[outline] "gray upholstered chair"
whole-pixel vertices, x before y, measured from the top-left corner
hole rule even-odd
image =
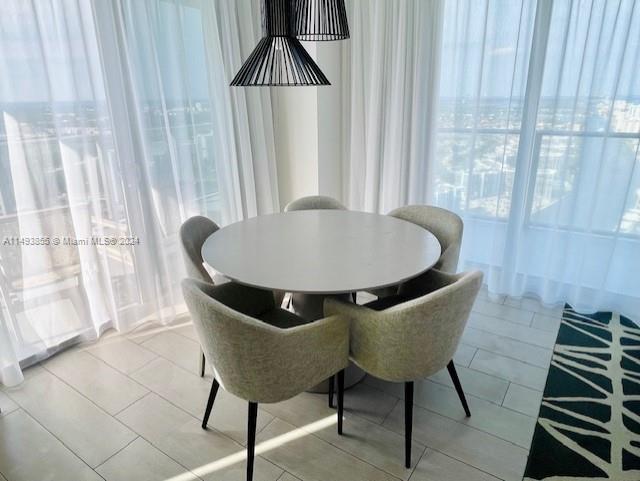
[[[398,208],[392,211],[388,215],[414,223],[430,231],[437,239],[441,245],[442,251],[439,259],[433,268],[443,272],[456,273],[463,233],[463,221],[456,213],[439,207],[426,205],[411,205]],[[400,286],[391,286],[385,288],[368,291],[380,298],[396,294]]]
[[[308,196],[297,199],[291,202],[285,206],[284,211],[285,212],[304,210],[348,210],[345,206],[337,200],[331,197],[318,195],[314,196]]]
[[[203,244],[209,236],[219,230],[219,226],[213,221],[206,217],[197,215],[188,219],[181,225],[179,233],[181,244],[181,249],[184,262],[188,277],[212,284],[214,283],[213,279],[204,267],[204,263],[201,252]],[[200,349],[199,356],[199,370],[201,377],[204,376],[206,363],[203,351],[204,350]]]
[[[342,434],[344,370],[348,363],[349,327],[347,319],[341,316],[332,316],[313,322],[308,322],[292,313],[276,306],[271,292],[241,285],[231,282],[217,286],[186,278],[182,283],[185,301],[190,311],[202,346],[214,372],[214,377],[202,424],[205,430],[219,387],[249,402],[247,480],[252,480],[255,445],[255,434],[258,403],[274,403],[288,399],[338,374],[338,433]]]
[[[458,274],[448,274],[433,270],[418,280],[405,283],[401,286],[397,295],[392,298],[383,298],[361,306],[330,298],[325,299],[325,316],[342,315],[350,319],[350,354],[352,361],[369,374],[387,381],[405,383],[405,464],[408,469],[411,464],[411,443],[414,381],[425,378],[447,367],[467,416],[470,412],[452,360],[469,316],[473,304],[482,283],[482,273],[478,271]]]
[[[442,252],[438,261],[433,268],[446,273],[456,273],[463,233],[463,221],[458,215],[451,211],[439,207],[426,205],[410,205],[393,210],[388,214],[394,217],[408,221],[418,225],[430,231],[438,240],[442,248]]]

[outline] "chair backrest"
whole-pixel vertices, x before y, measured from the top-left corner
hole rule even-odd
[[[193,279],[183,279],[182,284],[183,294],[207,360],[212,366],[215,377],[225,390],[243,399],[255,402],[279,402],[310,388],[346,366],[348,359],[348,321],[337,316],[287,329],[279,329],[256,318],[275,307],[272,292],[241,285],[231,282],[215,286]]]
[[[337,200],[331,197],[317,195],[315,196],[308,196],[297,199],[291,202],[284,207],[284,212],[307,210],[348,210],[345,206]]]
[[[412,205],[410,206],[401,207],[390,212],[389,215],[417,224],[433,233],[440,243],[442,250],[441,256],[434,268],[444,272],[455,273],[457,269],[463,232],[463,220],[456,214],[448,210],[434,206],[422,205]]]
[[[478,271],[454,275],[441,273],[437,273],[443,280],[437,283],[441,287],[430,293],[384,310],[371,312],[369,322],[352,323],[351,340],[351,357],[366,371],[385,380],[400,382],[419,379],[429,376],[445,367],[453,357],[459,343],[476,297],[482,283],[482,273]]]
[[[200,280],[201,282],[213,283],[212,278],[204,267],[201,251],[203,245],[207,238],[219,229],[218,225],[209,218],[202,216],[193,216],[185,221],[180,228],[179,236],[180,236],[182,254],[188,277]]]

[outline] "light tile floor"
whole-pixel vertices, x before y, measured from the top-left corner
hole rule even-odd
[[[413,463],[411,470],[403,467],[403,387],[369,377],[346,393],[345,436],[337,436],[335,410],[328,409],[325,396],[305,393],[282,403],[260,406],[255,481],[374,481],[378,480],[449,481],[521,480],[562,309],[547,309],[532,299],[492,299],[483,291],[476,303],[455,360],[473,415],[466,419],[446,370],[415,384]],[[244,480],[246,431],[246,403],[225,392],[219,392],[207,432],[199,426],[211,380],[210,373],[203,379],[197,375],[197,339],[189,320],[167,327],[150,326],[124,336],[109,334],[95,344],[77,346],[27,371],[27,380],[18,388],[0,390],[0,481],[80,480],[237,481]]]

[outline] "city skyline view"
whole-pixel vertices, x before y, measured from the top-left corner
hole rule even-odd
[[[633,96],[625,99],[587,98],[541,98],[536,122],[536,151],[537,173],[531,196],[530,209],[531,221],[564,223],[560,213],[549,214],[550,208],[572,195],[582,156],[604,149],[609,153],[602,162],[615,171],[617,165],[636,174],[629,179],[637,185],[635,198],[616,200],[627,204],[618,225],[593,220],[592,230],[602,232],[615,230],[634,235],[640,234],[640,191],[637,150],[640,133],[640,97]],[[519,100],[498,98],[440,99],[436,148],[443,165],[438,170],[434,192],[437,202],[449,202],[457,210],[503,220],[508,218],[520,136],[522,106]],[[184,145],[180,162],[191,162],[197,169],[202,192],[217,192],[215,161],[212,154],[213,129],[210,107],[206,99],[199,99],[186,106],[183,102],[147,103],[142,110],[153,151],[153,161],[149,166],[149,174],[161,182],[163,169],[170,168],[167,146],[163,131],[168,128],[178,145]],[[85,141],[77,147],[86,156],[100,157],[102,162],[114,162],[107,105],[87,102],[24,102],[0,104],[3,115],[17,120],[22,141],[33,141],[31,147],[39,151],[38,143],[60,138],[70,143],[76,138],[94,138],[92,146]],[[8,135],[3,120],[0,124],[0,212],[5,215],[15,213],[11,169],[7,149]],[[58,193],[48,192],[51,205],[65,205],[64,179],[60,179]],[[54,177],[60,159],[50,158],[50,172]],[[576,226],[589,229],[588,225]]]

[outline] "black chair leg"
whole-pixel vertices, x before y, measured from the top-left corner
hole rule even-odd
[[[206,359],[204,353],[205,352],[201,352],[200,360],[200,377],[204,377],[205,373]]]
[[[353,303],[356,304],[357,304],[357,292],[353,292],[352,295]]]
[[[219,384],[214,377],[212,384],[206,408],[205,413],[202,424],[202,428],[206,430],[209,417],[214,403],[219,386]]]
[[[246,481],[252,481],[253,477],[253,472],[255,452],[255,443],[257,419],[257,414],[258,404],[254,402],[248,402],[248,429],[247,452],[247,472]]]
[[[334,408],[334,390],[335,376],[331,376],[328,380],[329,385],[328,394],[328,404],[329,408]]]
[[[411,468],[411,456],[412,434],[413,403],[414,382],[405,382],[405,405],[404,409],[405,417],[405,468]]]
[[[453,382],[455,388],[465,411],[466,417],[470,417],[471,415],[464,393],[459,379],[454,365],[453,360],[451,360],[447,366],[448,371]]]
[[[340,370],[337,375],[338,379],[338,434],[342,435],[343,427],[344,400],[344,370]]]

